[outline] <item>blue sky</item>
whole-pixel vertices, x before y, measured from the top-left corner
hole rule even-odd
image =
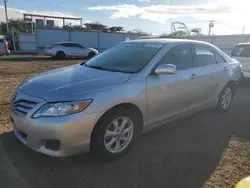
[[[178,21],[185,22],[189,28],[200,27],[205,35],[208,31],[208,20],[215,19],[215,28],[213,28],[213,33],[217,34],[240,33],[242,32],[243,25],[246,25],[246,32],[250,31],[250,24],[248,27],[248,19],[249,17],[248,8],[250,4],[249,0],[166,0],[96,0],[15,0],[9,0],[8,4],[9,10],[9,17],[12,18],[21,17],[23,12],[32,12],[50,15],[71,16],[81,17],[86,21],[97,21],[109,26],[122,26],[127,30],[138,29],[155,34],[166,32],[170,32],[170,23],[173,21]],[[3,9],[3,0],[0,0],[0,21],[4,18]]]

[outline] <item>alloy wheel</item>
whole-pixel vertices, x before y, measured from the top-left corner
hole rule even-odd
[[[229,107],[232,101],[233,97],[233,92],[231,88],[226,88],[222,94],[221,99],[221,107],[224,109],[230,108]]]
[[[130,118],[126,117],[120,117],[115,119],[108,125],[108,126],[105,132],[104,137],[104,143],[105,147],[109,152],[113,153],[117,153],[121,152],[128,147],[133,137],[134,131],[134,125]]]

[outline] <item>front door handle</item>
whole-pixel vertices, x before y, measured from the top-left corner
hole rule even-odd
[[[224,67],[223,70],[223,71],[227,71],[229,68],[228,67]]]
[[[192,79],[195,79],[199,76],[197,74],[193,74],[189,77]]]

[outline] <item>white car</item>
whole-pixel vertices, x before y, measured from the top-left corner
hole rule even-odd
[[[4,37],[5,36],[0,36],[0,55],[10,55],[10,52],[8,48],[8,44]]]
[[[241,63],[242,67],[242,71],[243,77],[250,78],[250,43],[239,43],[234,49],[231,54],[231,57],[237,60]]]
[[[83,45],[77,43],[71,42],[62,42],[52,45],[46,45],[45,47],[44,54],[58,59],[72,58],[76,58],[81,57],[91,58],[98,54],[98,52],[96,49],[84,47]]]

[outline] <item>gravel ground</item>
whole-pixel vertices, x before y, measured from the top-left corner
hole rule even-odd
[[[0,102],[0,131],[7,132],[0,136],[0,187],[9,188],[21,187],[44,188],[116,188],[148,188],[157,187],[161,188],[172,187],[182,188],[190,187],[194,188],[207,187],[233,187],[237,181],[250,174],[249,149],[250,131],[249,122],[250,118],[249,114],[250,110],[250,89],[249,85],[244,85],[240,86],[233,105],[229,112],[222,114],[217,114],[212,109],[197,113],[187,118],[170,123],[141,136],[136,143],[130,152],[120,160],[109,162],[99,161],[93,158],[89,152],[88,154],[62,158],[55,158],[39,154],[27,148],[17,140],[11,131],[8,115],[8,105],[11,94],[20,82],[28,76],[36,73],[63,66],[65,66],[79,62],[74,60],[66,61],[53,61],[43,58],[36,60],[26,56],[27,60],[2,60],[0,59]]]
[[[210,177],[209,179],[204,186],[208,188],[213,187],[231,187],[236,184],[239,180],[245,178],[250,172],[250,162],[249,164],[250,154],[249,150],[250,146],[250,141],[241,138],[233,137],[229,144],[229,146],[224,152],[218,166],[217,167],[215,171]]]

